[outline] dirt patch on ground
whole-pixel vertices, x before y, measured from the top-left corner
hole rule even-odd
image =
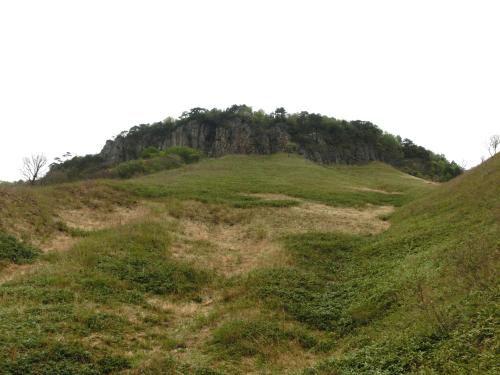
[[[240,214],[246,212],[246,219],[232,222],[207,220],[202,204],[196,203],[199,221],[192,211],[190,203],[185,217],[179,215],[180,230],[171,249],[173,256],[201,267],[215,270],[226,276],[232,276],[248,272],[259,267],[285,266],[292,264],[292,260],[282,246],[280,239],[283,235],[313,232],[329,232],[334,231],[359,234],[373,234],[386,230],[390,224],[382,219],[394,211],[392,206],[367,206],[363,208],[354,208],[336,207],[300,200],[300,206],[281,208],[266,207],[247,209],[232,209]],[[276,201],[276,194],[259,195]],[[282,199],[288,200],[292,197],[278,195]],[[183,211],[179,208],[177,214]]]
[[[23,264],[21,265],[13,264],[3,268],[0,272],[0,285],[10,281],[11,280],[15,277],[21,276],[27,274],[28,274],[34,271],[34,268],[32,264]]]
[[[65,223],[71,228],[86,230],[95,230],[107,228],[127,223],[136,219],[146,216],[149,212],[149,208],[141,204],[131,208],[125,207],[116,207],[110,210],[105,211],[97,210],[86,207],[78,209],[66,210],[60,211],[58,214]]]
[[[393,212],[394,208],[391,206],[374,206],[368,205],[363,208],[335,207],[313,202],[302,202],[300,205],[286,208],[261,208],[257,209],[251,222],[248,227],[250,231],[263,232],[262,236],[271,237],[276,238],[283,235],[292,234],[297,234],[309,232],[328,232],[333,231],[360,234],[375,234],[388,229],[390,223],[383,219]]]
[[[381,232],[389,228],[390,223],[381,219],[394,211],[393,206],[369,206],[360,209],[341,207],[334,207],[321,204],[308,202],[296,207],[291,207],[281,215],[275,215],[270,219],[273,220],[277,231],[281,227],[283,232],[299,233],[313,231],[338,231],[359,234],[373,234]]]
[[[186,260],[204,268],[214,269],[226,276],[231,276],[247,272],[257,267],[265,265],[270,266],[288,264],[288,258],[280,244],[269,238],[267,233],[252,232],[250,226],[239,224],[234,225],[222,224],[207,224],[190,220],[181,220],[182,229],[171,250],[174,257]]]
[[[418,180],[424,183],[432,185],[439,185],[440,183],[434,181],[428,180],[418,177],[407,174],[406,174],[402,177],[409,179]]]
[[[185,302],[180,302],[178,301],[174,302],[164,299],[157,297],[148,299],[148,303],[166,312],[171,313],[173,318],[178,319],[192,318],[196,316],[201,313],[205,313],[210,310],[214,301],[211,297],[207,297],[201,302],[195,302],[191,301]]]
[[[87,231],[107,228],[127,223],[131,221],[145,217],[151,212],[150,208],[145,203],[131,208],[116,207],[110,210],[103,210],[91,209],[87,207],[78,209],[59,211],[58,215],[69,228],[77,229]],[[54,251],[59,252],[68,250],[80,239],[63,232],[59,232],[46,239],[33,241],[33,245],[45,252],[50,252]],[[34,272],[39,264],[36,262],[32,264],[16,265],[10,265],[0,271],[0,285],[18,276],[30,272]]]
[[[268,201],[285,200],[290,200],[303,201],[302,199],[290,196],[284,194],[264,193],[257,193],[253,194],[243,194],[246,196],[253,197]]]
[[[401,195],[404,193],[400,192],[391,192],[379,189],[375,189],[366,187],[352,187],[353,190],[369,192],[373,192],[382,194],[391,195]]]
[[[59,234],[46,241],[39,243],[35,241],[33,244],[38,248],[44,252],[57,251],[68,251],[77,241],[77,239],[65,234]],[[0,285],[9,281],[16,277],[35,272],[40,264],[41,263],[35,262],[36,263],[16,265],[18,264],[12,264],[1,270],[0,271]]]
[[[64,251],[68,250],[76,243],[78,239],[70,236],[66,234],[57,234],[49,239],[49,240],[39,244],[36,246],[44,252],[55,251]]]

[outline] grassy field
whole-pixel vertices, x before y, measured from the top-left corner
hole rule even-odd
[[[499,156],[447,184],[436,185],[404,174],[381,163],[358,166],[323,167],[297,157],[275,156],[233,156],[206,160],[181,168],[127,181],[96,181],[35,188],[0,187],[0,235],[0,256],[0,373],[13,374],[262,374],[390,374],[407,373],[492,374],[498,372],[498,258],[500,247],[500,160]]]
[[[297,156],[273,155],[269,156],[229,156],[218,159],[206,159],[199,163],[167,173],[148,176],[135,180],[124,186],[127,190],[146,197],[158,197],[169,196],[181,199],[194,199],[209,203],[228,203],[237,207],[257,206],[256,197],[244,197],[244,193],[274,193],[323,202],[330,205],[357,206],[368,204],[387,204],[400,205],[424,191],[422,181],[398,171],[391,167],[381,163],[373,163],[362,166],[338,166],[334,168],[322,166]],[[277,202],[269,201],[265,205],[273,205]]]

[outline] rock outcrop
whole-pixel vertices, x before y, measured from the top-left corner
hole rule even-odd
[[[138,158],[144,148],[153,147],[163,150],[173,146],[184,146],[199,149],[209,156],[215,157],[230,154],[270,154],[278,152],[284,152],[290,140],[290,136],[283,128],[278,125],[263,129],[236,120],[222,125],[214,125],[192,121],[167,131],[151,134],[135,136],[130,134],[124,137],[117,137],[114,141],[108,140],[100,154],[109,164]]]

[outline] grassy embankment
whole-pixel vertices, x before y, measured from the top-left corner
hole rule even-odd
[[[302,373],[313,374],[406,373],[494,373],[495,348],[498,239],[500,161],[499,157],[451,182],[438,187],[408,176],[377,162],[366,166],[325,168],[295,157],[278,155],[269,157],[224,157],[129,181],[98,181],[32,189],[6,188],[1,197],[1,229],[43,246],[46,251],[17,276],[9,258],[1,261],[10,278],[0,286],[0,373],[199,373]],[[67,251],[50,251],[57,238],[71,237]],[[402,206],[393,214],[389,206]]]

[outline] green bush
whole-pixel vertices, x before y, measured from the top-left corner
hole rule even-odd
[[[116,177],[124,179],[131,178],[136,176],[154,173],[163,170],[167,170],[179,167],[182,163],[176,156],[160,156],[147,159],[131,160],[120,164],[110,170],[110,177]]]
[[[155,147],[146,147],[141,153],[141,158],[144,159],[149,159],[158,155],[160,151]]]
[[[177,155],[183,159],[181,160],[187,164],[193,163],[199,161],[202,157],[202,152],[198,150],[189,147],[185,147],[175,146],[171,147],[164,151],[165,156],[166,155]]]
[[[6,260],[18,264],[27,263],[31,262],[42,253],[39,250],[19,241],[14,237],[1,232],[0,233],[0,260]]]

